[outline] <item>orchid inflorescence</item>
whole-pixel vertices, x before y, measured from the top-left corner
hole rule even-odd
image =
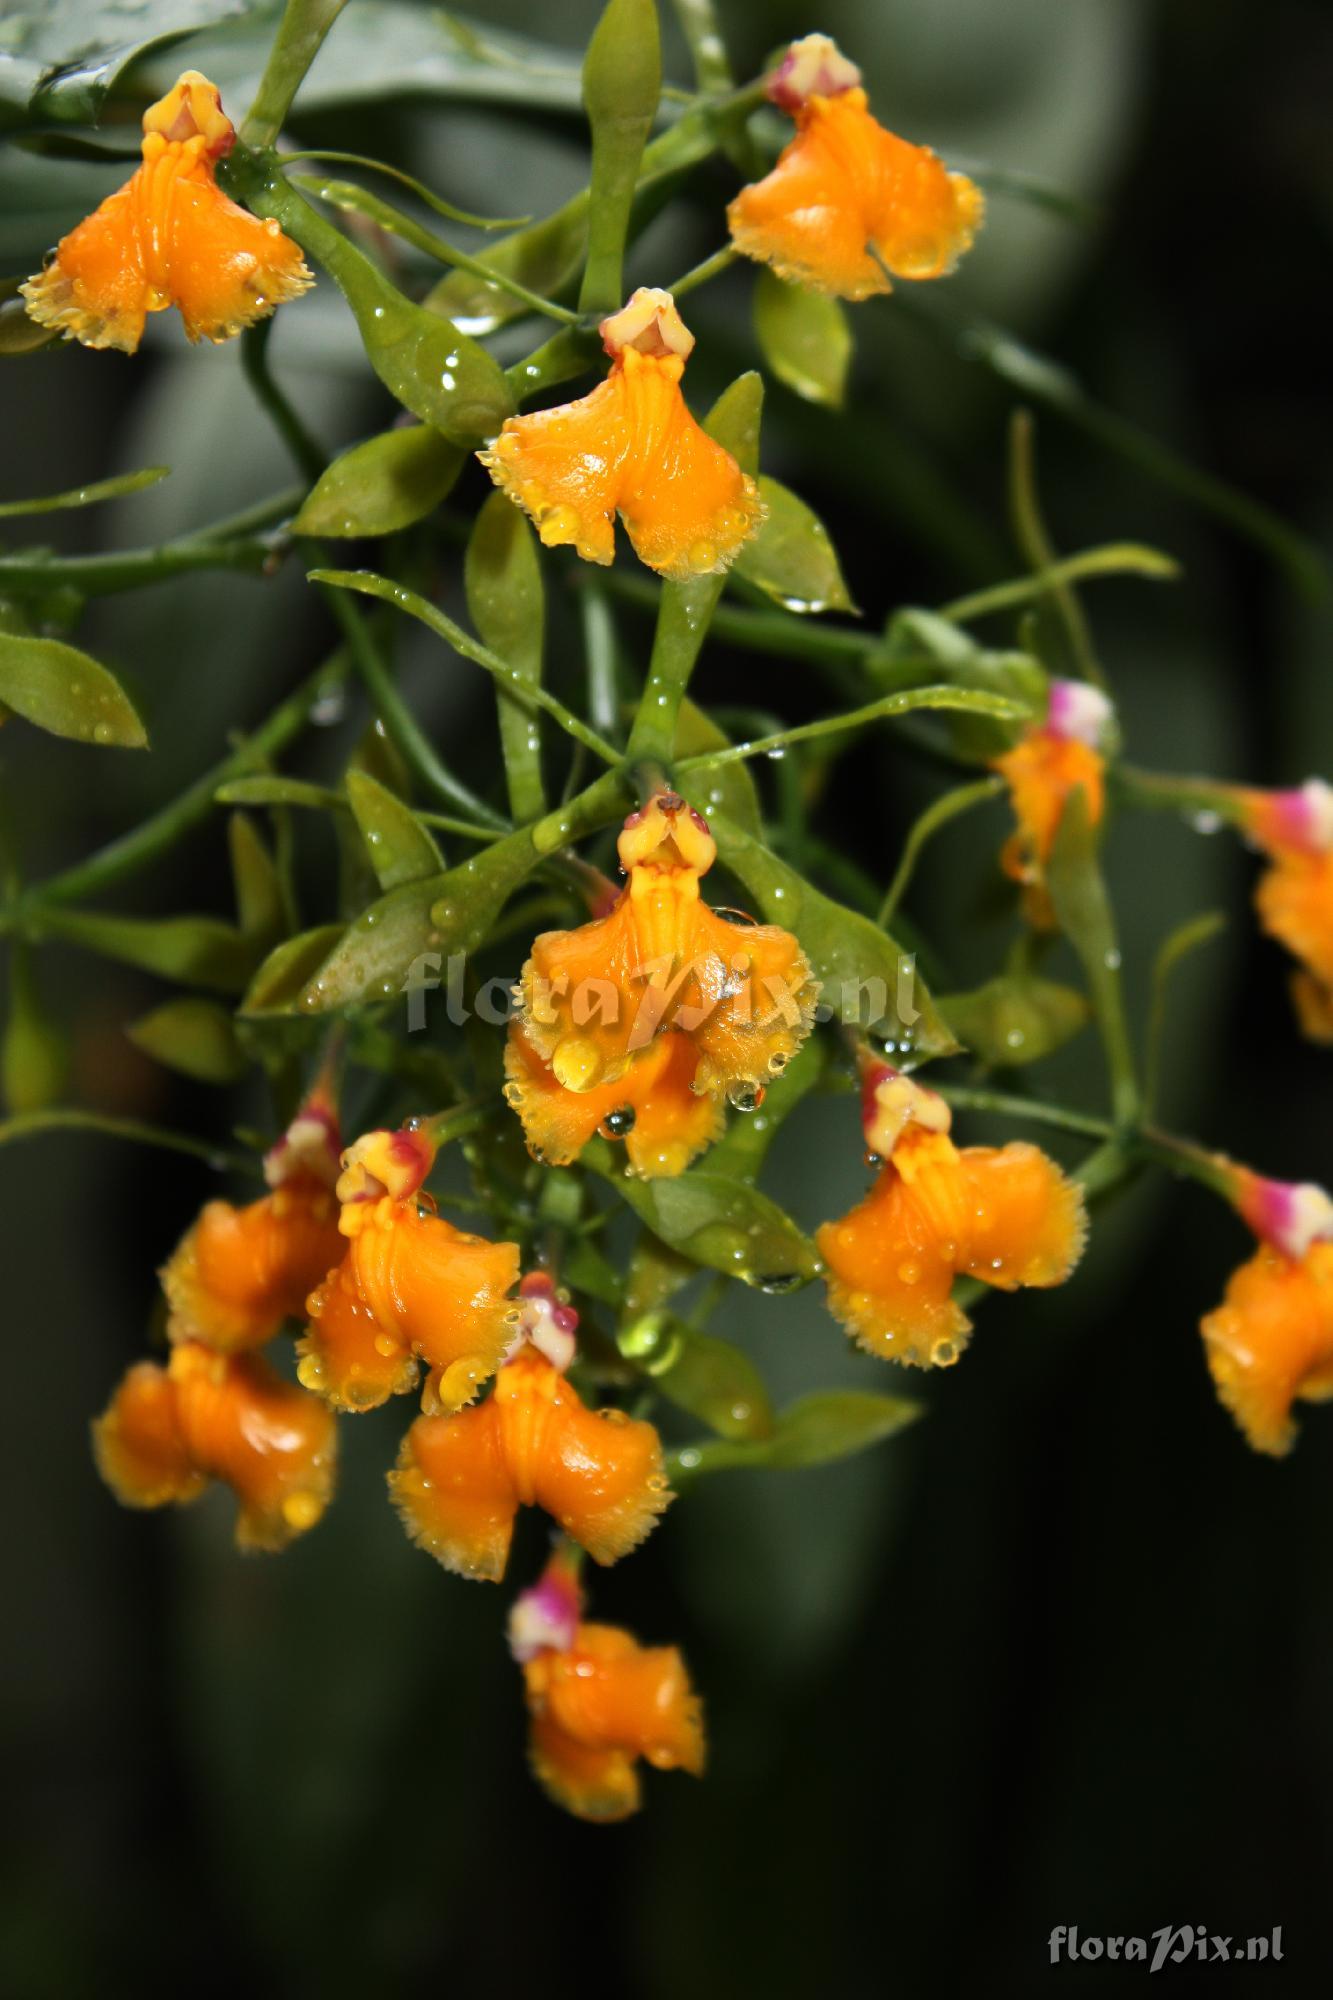
[[[340,1421],[408,1395],[419,1399],[386,1482],[410,1540],[455,1577],[502,1583],[521,1509],[548,1517],[554,1552],[508,1612],[539,1783],[583,1818],[620,1819],[640,1804],[638,1763],[699,1773],[705,1758],[701,1708],[679,1651],[586,1619],[590,1575],[636,1550],[714,1447],[663,1439],[662,1401],[711,1428],[736,1463],[810,1465],[886,1436],[914,1411],[878,1391],[812,1397],[775,1417],[752,1362],[702,1324],[731,1279],[774,1293],[822,1279],[832,1317],[869,1357],[931,1371],[957,1363],[988,1293],[1064,1285],[1080,1260],[1095,1199],[1149,1165],[1187,1174],[1231,1206],[1258,1241],[1201,1327],[1216,1392],[1257,1451],[1289,1449],[1294,1402],[1333,1395],[1333,1201],[1315,1185],[1281,1183],[1155,1128],[1126,1023],[1099,849],[1113,806],[1205,805],[1263,851],[1258,920],[1297,962],[1292,997],[1306,1034],[1333,1043],[1333,790],[1318,779],[1284,792],[1138,773],[1121,761],[1117,713],[1090,659],[1076,676],[1036,649],[989,654],[967,636],[969,614],[1038,602],[1055,587],[1043,573],[936,613],[907,613],[863,650],[864,706],[736,744],[685,692],[728,576],[791,606],[784,564],[818,571],[802,610],[848,606],[835,559],[811,510],[758,469],[759,378],[743,376],[700,423],[683,389],[694,340],[676,301],[714,270],[625,293],[621,272],[640,175],[681,170],[744,137],[749,158],[780,113],[796,125],[775,161],[731,198],[718,272],[740,255],[781,288],[787,324],[950,274],[983,225],[981,187],[876,121],[858,67],[820,33],[795,41],[748,90],[707,97],[650,142],[660,85],[654,0],[610,0],[583,72],[595,144],[591,193],[569,228],[577,310],[532,290],[525,229],[456,268],[423,306],[305,199],[275,141],[319,36],[280,36],[256,109],[237,136],[214,86],[192,69],[143,114],[142,163],[21,289],[37,327],[90,347],[137,351],[149,316],[175,306],[191,341],[237,336],[306,480],[300,508],[263,560],[327,537],[383,538],[431,517],[473,458],[494,483],[469,531],[464,577],[476,638],[398,576],[317,569],[379,726],[333,792],[272,770],[335,671],[324,672],[190,796],[264,810],[313,805],[354,823],[378,891],[330,924],[297,929],[290,867],[238,816],[232,842],[244,922],[230,938],[243,989],[235,1024],[214,1007],[207,1033],[270,1082],[279,1134],[260,1159],[267,1191],[245,1204],[210,1199],[162,1266],[166,1357],[134,1362],[92,1428],[98,1470],[124,1504],[152,1509],[230,1488],[240,1548],[277,1551],[318,1525],[333,1498]],[[770,843],[748,759],[813,742],[821,755],[912,709],[929,717],[937,751],[984,773],[925,815],[877,915],[838,899]],[[922,844],[948,817],[1000,795],[1013,818],[994,871],[1011,885],[1020,939],[1010,971],[940,1005],[888,928]],[[266,371],[263,321],[314,283],[307,257],[347,296],[374,370],[411,417],[326,465]],[[586,718],[542,683],[542,546],[603,569],[615,562],[617,517],[639,562],[662,579],[656,638],[641,688],[612,662]],[[401,701],[356,591],[417,617],[498,681],[507,813],[449,769]],[[813,1091],[859,1093],[866,1194],[810,1237],[756,1185],[772,1137]],[[1036,1061],[1092,1014],[1105,1044],[1112,1102],[1107,1120],[919,1071],[969,1049],[982,1073]],[[505,934],[526,941],[504,1027],[475,1018],[420,1047],[398,1034],[400,1006],[452,952],[470,961]],[[82,671],[120,736],[97,735],[65,684],[70,650],[35,632],[20,600],[0,643],[63,691],[68,734],[142,741],[124,691],[93,661]],[[92,919],[39,887],[11,924],[152,966],[141,920]],[[1072,1172],[1027,1140],[960,1145],[957,1111],[1026,1117],[1099,1141]],[[561,330],[507,372],[461,324],[466,295],[500,322],[544,311]],[[199,1076],[204,1000],[159,1010],[145,1047]],[[742,643],[808,646],[800,610],[755,611],[731,613]],[[459,1179],[429,1187],[444,1149],[465,1168],[481,1232],[445,1219]],[[1087,995],[1039,978],[1036,965],[1063,934],[1086,970]],[[560,805],[548,804],[544,717],[572,743]],[[627,1275],[602,1243],[622,1208],[639,1224]],[[574,850],[614,829],[618,885]],[[21,1054],[35,1030],[26,968],[8,1039]],[[371,1072],[390,1111],[342,1129]],[[589,392],[551,407],[556,385],[596,369]],[[193,801],[153,823],[170,839],[196,811]],[[701,1273],[714,1281],[688,1314],[678,1296]],[[394,210],[363,196],[361,210],[392,231]],[[6,1056],[11,1097],[36,1072]],[[85,871],[90,890],[117,878],[114,860]],[[334,207],[358,208],[340,182],[319,190]],[[475,850],[447,867],[438,834]],[[20,1123],[44,1128],[35,1090]]]

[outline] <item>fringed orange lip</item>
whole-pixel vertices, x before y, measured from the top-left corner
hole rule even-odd
[[[795,118],[798,130],[767,177],[742,189],[727,210],[733,242],[740,253],[771,266],[783,279],[854,301],[891,290],[891,275],[917,281],[945,276],[970,247],[984,217],[984,196],[966,176],[948,170],[930,148],[911,144],[883,128],[870,113],[859,72],[826,36],[812,35],[794,44],[768,86],[771,99]]]
[[[557,408],[507,420],[492,447],[478,454],[497,485],[530,515],[547,546],[572,545],[583,560],[607,566],[614,559],[614,520],[619,513],[639,559],[666,577],[679,580],[725,569],[765,515],[756,483],[700,428],[685,403],[679,384],[694,341],[667,292],[640,288],[622,311],[603,322],[600,331],[613,364],[606,379],[586,397]]]
[[[706,1760],[702,1708],[678,1648],[644,1648],[622,1628],[581,1622],[568,1649],[540,1651],[524,1665],[525,1692],[531,1721],[530,1754],[534,1774],[551,1799],[581,1819],[610,1822],[630,1816],[642,1802],[636,1763],[641,1758],[659,1770],[681,1769],[699,1776]]]
[[[224,341],[309,288],[314,281],[300,251],[272,220],[261,220],[232,202],[216,185],[215,170],[236,139],[215,86],[196,71],[185,71],[168,94],[143,115],[142,164],[128,182],[62,240],[48,265],[21,288],[31,318],[89,347],[137,351],[147,315],[177,306],[190,340]]]

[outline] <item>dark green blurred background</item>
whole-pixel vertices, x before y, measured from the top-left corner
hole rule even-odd
[[[1223,1975],[1251,1993],[1329,1978],[1333,1416],[1313,1410],[1288,1464],[1252,1458],[1212,1399],[1195,1324],[1248,1248],[1243,1228],[1196,1190],[1153,1181],[1108,1214],[1074,1283],[1049,1298],[989,1302],[961,1367],[923,1385],[929,1420],[870,1458],[811,1474],[719,1477],[693,1493],[640,1555],[597,1583],[597,1612],[684,1647],[709,1704],[713,1763],[706,1783],[650,1778],[648,1811],[623,1829],[581,1828],[546,1806],[526,1777],[516,1677],[501,1647],[502,1594],[448,1580],[407,1544],[381,1493],[403,1409],[344,1425],[345,1486],[330,1520],[280,1561],[235,1557],[221,1500],[172,1519],[121,1514],[92,1474],[85,1425],[148,1335],[156,1266],[214,1182],[203,1169],[98,1141],[48,1139],[4,1153],[7,1856],[0,1919],[0,1989],[19,1996],[145,1991],[532,1992],[559,1973],[629,1995],[1040,1993],[1132,1982],[1140,1968],[1047,1967],[1053,1925],[1105,1936],[1194,1922],[1226,1935],[1284,1927],[1284,1965]],[[1321,1],[828,0],[822,10],[721,0],[739,74],[785,36],[824,26],[859,60],[885,120],[951,155],[1030,170],[1087,198],[1097,218],[1082,230],[1001,197],[954,293],[1071,365],[1096,395],[1326,543],[1333,518],[1327,277],[1333,229],[1333,12]],[[1183,560],[1183,584],[1103,583],[1088,600],[1136,762],[1285,784],[1333,767],[1329,606],[1304,604],[1270,559],[1051,417],[1039,429],[1046,510],[1062,547],[1141,537]],[[869,617],[1014,573],[1004,516],[1005,393],[887,303],[855,309],[858,356],[847,411],[836,418],[772,391],[763,461],[821,510]],[[89,850],[202,769],[330,644],[322,613],[291,576],[191,581],[94,607],[81,634],[139,693],[157,746],[151,760],[58,745],[15,722],[0,737],[0,783],[34,877]],[[1252,931],[1252,858],[1173,819],[1119,820],[1108,850],[1136,1019],[1157,942],[1187,914],[1225,907],[1230,929],[1179,976],[1167,1045],[1166,1119],[1286,1177],[1330,1178],[1331,1057],[1296,1041],[1280,955]],[[149,495],[51,526],[62,547],[127,546],[224,515],[290,476],[243,390],[235,348],[193,354],[159,321],[140,361],[65,349],[3,364],[4,498],[163,461],[174,477]],[[585,178],[581,125],[416,102],[294,119],[299,137],[399,158],[470,207],[542,212]],[[40,965],[47,1001],[74,1037],[73,1095],[115,1109],[222,1133],[228,1108],[137,1057],[120,1028],[162,994],[134,975],[54,951]],[[331,286],[278,319],[275,367],[329,446],[388,422]],[[1010,932],[975,906],[1004,823],[1000,813],[946,834],[909,900],[957,987],[996,967]],[[761,1358],[780,1398],[830,1380],[901,1386],[846,1346],[814,1295],[730,1298],[715,1323]],[[910,819],[946,779],[882,740],[850,761],[820,827],[885,882]],[[22,271],[111,184],[105,171],[9,154],[0,163],[0,269]],[[846,1102],[808,1108],[777,1157],[774,1190],[808,1224],[856,1198],[864,1179]],[[408,664],[414,699],[468,775],[494,751],[489,691],[427,649]],[[630,278],[661,283],[715,246],[734,175],[719,164],[640,243]],[[809,716],[828,698],[806,668],[712,649],[698,679],[700,698]],[[693,300],[695,405],[753,357],[747,268]],[[223,907],[221,824],[116,899],[125,908]],[[594,0],[482,0],[477,17],[581,48]],[[1051,1067],[1051,1092],[1100,1108],[1099,1055],[1086,1035]],[[331,769],[354,716],[305,765]],[[627,610],[621,637],[641,657],[649,628]],[[1212,1970],[1171,1967],[1172,1990],[1197,1990]],[[531,1529],[515,1572],[540,1558]]]

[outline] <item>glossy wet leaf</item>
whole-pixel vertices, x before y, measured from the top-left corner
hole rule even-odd
[[[60,737],[106,747],[145,748],[148,739],[142,722],[124,689],[108,669],[81,651],[58,640],[0,631],[0,705],[36,726]]]
[[[883,647],[869,658],[873,678],[902,685],[902,669],[895,664],[907,660],[919,662],[913,677],[998,695],[1043,713],[1049,680],[1039,661],[1021,650],[992,650],[979,645],[969,631],[932,611],[909,608],[896,613],[887,625]],[[1016,725],[961,712],[941,717],[935,726],[943,730],[951,752],[967,762],[989,762],[1013,744]]]
[[[238,1040],[232,1016],[218,1004],[196,996],[170,1000],[126,1027],[125,1033],[137,1048],[157,1062],[199,1081],[221,1085],[235,1082],[245,1073],[249,1062]]]
[[[707,814],[716,808],[758,839],[762,833],[762,816],[758,794],[749,765],[739,761],[711,766],[702,763],[690,772],[691,798]],[[729,737],[704,710],[685,697],[681,703],[676,728],[675,755],[683,759],[730,747]]]
[[[588,252],[579,303],[584,311],[611,312],[623,303],[622,264],[637,176],[661,93],[661,51],[656,0],[609,0],[588,45],[582,73],[582,94],[592,133]]]
[[[219,172],[257,214],[272,218],[326,271],[343,293],[356,319],[368,360],[383,383],[404,407],[456,444],[471,447],[495,435],[514,407],[502,372],[492,357],[443,318],[408,300],[373,263],[279,175],[268,173],[262,160],[237,148]]]
[[[0,126],[24,121],[91,124],[105,99],[130,65],[154,47],[183,40],[192,30],[262,11],[257,0],[97,0],[11,0],[4,10],[3,58],[0,62]]]
[[[90,951],[167,979],[229,993],[243,991],[256,957],[250,941],[235,927],[213,917],[186,915],[163,918],[143,918],[55,908],[43,913],[43,928],[58,937]]]
[[[473,951],[486,939],[506,899],[541,858],[526,829],[499,841],[453,869],[396,888],[371,905],[341,935],[328,955],[312,969],[299,995],[299,1007],[313,1013],[402,995],[419,958],[444,960],[453,953]],[[441,968],[431,963],[425,976],[434,976]]]
[[[500,491],[492,492],[478,512],[465,554],[464,575],[467,603],[472,622],[485,645],[533,687],[541,683],[545,606],[536,538],[524,515]],[[518,824],[537,818],[546,809],[542,775],[540,717],[520,704],[506,687],[496,687],[502,749],[511,815]]]
[[[802,1469],[825,1464],[859,1453],[895,1435],[923,1414],[923,1406],[908,1399],[875,1392],[851,1390],[812,1392],[780,1412],[769,1438],[752,1442],[716,1441],[689,1445],[667,1454],[673,1483],[711,1472],[730,1469]]]
[[[836,299],[787,283],[768,270],[760,269],[753,293],[754,330],[765,362],[779,380],[803,398],[829,408],[841,408],[854,344],[846,311]]]
[[[386,890],[441,874],[442,868],[440,852],[430,832],[403,801],[373,777],[361,771],[348,770],[345,780],[348,798],[380,887]]]
[[[726,578],[724,574],[662,584],[656,628],[644,691],[632,727],[628,749],[630,759],[669,763],[673,752],[678,713]],[[756,476],[764,391],[762,378],[752,370],[737,378],[718,398],[705,421],[704,430],[735,457],[744,472]]]
[[[0,519],[34,515],[79,508],[142,491],[170,475],[168,467],[153,467],[38,498],[0,503]]]
[[[242,935],[251,942],[256,954],[267,952],[287,928],[286,900],[275,860],[252,822],[243,812],[232,813],[228,827],[230,853],[239,925]]]
[[[392,428],[349,449],[331,463],[311,491],[292,525],[294,533],[336,538],[375,538],[407,528],[433,511],[453,488],[467,454],[427,423]]]
[[[972,1055],[990,1066],[1021,1066],[1038,1060],[1067,1043],[1087,1022],[1091,1012],[1086,996],[1073,987],[1039,978],[1005,973],[968,992],[939,996],[937,1005],[954,1033]]]
[[[760,1289],[784,1291],[798,1288],[815,1276],[819,1263],[812,1243],[778,1205],[758,1190],[701,1166],[673,1178],[644,1181],[625,1174],[620,1153],[598,1138],[583,1150],[582,1161],[614,1184],[621,1197],[662,1241],[699,1263]]]
[[[747,890],[755,912],[765,921],[781,925],[796,935],[823,987],[821,1006],[832,1010],[834,1018],[894,1042],[917,1058],[952,1053],[957,1044],[935,1005],[911,954],[904,953],[893,937],[864,916],[824,895],[752,836],[718,813],[710,821],[721,859]]]
[[[576,200],[553,215],[475,253],[479,262],[513,279],[539,295],[554,299],[570,284],[584,260],[587,241],[587,200]],[[472,271],[457,270],[440,280],[425,296],[425,308],[446,314],[460,331],[479,338],[531,309],[520,299]]]
[[[650,1377],[656,1391],[727,1439],[759,1439],[769,1437],[774,1426],[771,1404],[761,1374],[748,1355],[728,1341],[697,1330],[669,1312],[653,1312],[632,1320],[616,1335],[620,1353]]]
[[[758,484],[769,514],[753,537],[742,546],[734,565],[734,572],[792,612],[855,611],[834,548],[824,525],[813,510],[777,480],[761,475]]]
[[[309,980],[343,937],[344,925],[332,924],[309,929],[285,940],[273,949],[257,970],[246,991],[239,1010],[245,1016],[293,1012]]]

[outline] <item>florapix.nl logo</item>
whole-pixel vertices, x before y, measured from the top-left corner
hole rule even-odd
[[[1281,1925],[1268,1932],[1243,1938],[1211,1931],[1207,1926],[1190,1924],[1178,1926],[1165,1925],[1145,1938],[1141,1936],[1082,1936],[1077,1926],[1057,1926],[1051,1930],[1048,1942],[1050,1963],[1113,1961],[1143,1962],[1151,1974],[1184,1962],[1210,1964],[1280,1962],[1283,1958]]]

